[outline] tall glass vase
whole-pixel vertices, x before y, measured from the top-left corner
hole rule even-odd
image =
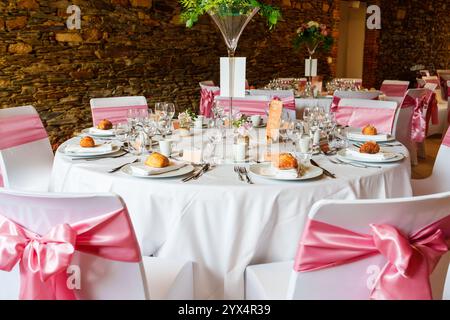
[[[241,8],[233,6],[221,6],[213,11],[208,12],[212,19],[218,27],[221,32],[228,50],[228,58],[230,58],[229,69],[229,81],[230,97],[229,116],[228,127],[232,129],[233,111],[234,76],[235,70],[235,62],[234,60],[235,52],[237,48],[240,36],[247,25],[254,16],[259,10],[259,8],[248,9],[244,10]]]

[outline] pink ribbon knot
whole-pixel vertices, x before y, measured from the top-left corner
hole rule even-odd
[[[77,233],[67,224],[62,224],[54,227],[47,234],[42,237],[29,231],[23,229],[15,228],[15,225],[9,226],[15,229],[13,235],[9,234],[0,233],[0,240],[1,244],[0,249],[0,269],[6,271],[11,271],[14,266],[19,262],[21,279],[26,280],[21,282],[20,299],[55,299],[57,289],[53,277],[59,274],[63,277],[67,278],[65,271],[69,266],[74,252]],[[31,292],[39,292],[40,296],[34,296]],[[35,290],[25,290],[32,285]]]
[[[217,92],[211,90],[205,89],[201,89],[200,110],[200,114],[206,116],[204,117],[210,118],[212,115],[212,109],[214,101],[215,96],[219,94],[218,90]]]
[[[19,299],[59,300],[76,300],[75,292],[67,284],[68,276],[66,271],[70,264],[75,250],[107,259],[128,262],[137,262],[141,261],[140,251],[126,209],[120,210],[91,218],[71,224],[60,224],[53,227],[43,237],[35,233],[1,215],[0,216],[0,270],[10,272],[18,263],[20,267],[20,288]]]
[[[450,237],[450,215],[422,229],[407,237],[394,227],[389,225],[370,225],[372,234],[362,234],[336,226],[315,220],[309,220],[301,240],[293,269],[299,272],[305,272],[314,271],[346,264],[361,260],[380,254],[386,258],[387,262],[382,268],[369,295],[370,299],[391,299],[396,300],[431,299],[432,295],[429,277],[439,261],[440,257],[448,251],[448,246],[446,242]]]
[[[424,238],[414,239],[409,239],[405,237],[394,227],[387,225],[371,225],[373,241],[376,248],[388,261],[382,270],[370,296],[373,299],[431,299],[432,296],[428,278],[442,255],[448,251],[444,235],[440,229],[434,231],[434,233],[424,235]]]

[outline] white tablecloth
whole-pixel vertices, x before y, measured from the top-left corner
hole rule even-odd
[[[409,159],[385,166],[381,169],[367,169],[334,165],[323,156],[315,157],[318,163],[336,174],[337,180],[324,177],[312,181],[296,182],[281,182],[252,176],[255,184],[249,185],[239,181],[230,164],[216,167],[196,181],[181,183],[180,178],[164,179],[148,179],[131,177],[122,172],[106,173],[108,169],[131,160],[130,156],[117,159],[104,159],[96,161],[72,161],[58,152],[55,158],[52,180],[52,190],[60,192],[112,192],[121,196],[127,205],[143,255],[183,258],[194,262],[194,279],[195,297],[199,299],[244,299],[244,272],[246,265],[289,260],[294,258],[299,238],[311,206],[320,199],[386,198],[412,196]],[[407,155],[406,148],[400,147],[396,149]]]

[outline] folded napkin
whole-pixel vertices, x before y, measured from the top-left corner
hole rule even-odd
[[[346,150],[346,154],[362,160],[366,160],[381,161],[393,158],[397,155],[394,153],[390,153],[382,151],[376,154],[371,154],[363,153],[359,152],[359,150],[355,148],[347,148]]]
[[[362,141],[366,142],[367,141],[373,141],[377,142],[378,141],[384,141],[388,140],[389,136],[388,134],[367,135],[365,135],[361,133],[352,132],[348,132],[347,135],[348,139]]]
[[[170,160],[170,165],[166,167],[162,168],[155,168],[148,166],[143,163],[139,163],[131,164],[130,167],[133,174],[143,176],[157,175],[177,170],[187,165],[187,163]]]
[[[298,173],[297,169],[290,169],[282,170],[275,167],[272,167],[276,177],[282,179],[294,179],[298,177]]]
[[[104,130],[96,128],[97,127],[91,127],[93,128],[89,128],[89,133],[93,134],[102,135],[114,135],[114,130],[112,129],[108,130]]]
[[[68,144],[65,149],[65,153],[70,154],[83,154],[87,153],[91,154],[96,153],[103,153],[107,152],[112,151],[112,144],[98,144],[94,147],[90,148],[86,148],[82,147],[78,144]]]

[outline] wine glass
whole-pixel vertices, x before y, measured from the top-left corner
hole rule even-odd
[[[166,135],[170,134],[172,125],[171,122],[171,118],[165,113],[164,113],[160,115],[157,123],[159,132],[165,139]]]
[[[174,103],[166,103],[166,109],[167,115],[171,118],[169,119],[173,119],[173,118],[175,114],[175,107]]]
[[[155,113],[157,117],[158,118],[163,116],[167,114],[167,104],[164,102],[158,102],[156,103],[155,104]]]
[[[117,139],[123,144],[127,141],[128,131],[129,133],[129,128],[128,123],[118,122],[114,124],[114,132]]]

